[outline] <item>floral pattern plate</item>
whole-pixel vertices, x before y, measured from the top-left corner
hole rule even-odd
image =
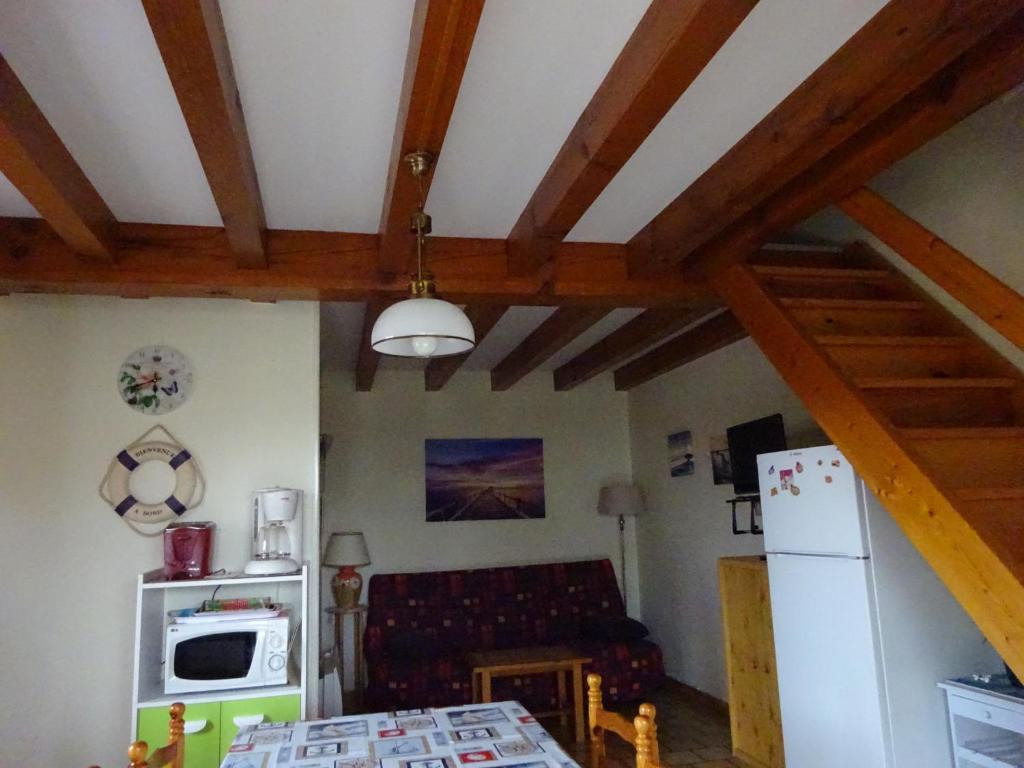
[[[121,367],[118,378],[118,389],[123,400],[131,407],[145,414],[158,415],[167,413],[182,405],[190,396],[193,385],[193,373],[191,363],[180,351],[165,345],[140,347],[126,358]]]

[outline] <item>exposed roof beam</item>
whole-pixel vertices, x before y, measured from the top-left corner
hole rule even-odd
[[[752,253],[771,237],[797,224],[822,208],[843,198],[907,155],[992,101],[1024,81],[1024,15],[1022,11],[871,124],[810,169],[785,186],[688,259],[685,266],[689,275],[697,276],[712,275]]]
[[[381,220],[380,270],[388,275],[403,274],[407,271],[414,239],[409,229],[409,217],[419,201],[417,181],[404,165],[403,158],[413,151],[427,151],[436,157],[440,154],[485,0],[417,0],[414,12]],[[429,189],[433,174],[433,167],[422,178],[424,197]]]
[[[649,273],[679,262],[887,110],[1009,18],[1021,5],[1017,0],[892,0],[739,142],[630,240],[632,274]]]
[[[147,296],[225,296],[263,300],[365,301],[378,295],[397,299],[409,293],[405,278],[385,279],[377,270],[378,235],[335,232],[268,230],[267,237],[268,270],[239,269],[222,228],[120,223],[117,265],[84,264],[40,219],[0,218],[0,291]],[[541,293],[538,279],[508,277],[504,239],[431,238],[431,266],[444,297],[458,303],[492,303],[526,305],[635,306],[681,305],[717,306],[721,304],[707,283],[691,281],[681,276],[634,280],[625,278],[625,246],[608,244],[563,243],[556,261],[556,272],[550,291]]]
[[[28,93],[4,57],[0,54],[0,170],[76,253],[101,261],[114,260],[115,217]]]
[[[557,310],[514,349],[491,372],[491,387],[493,391],[504,391],[508,389],[566,345],[605,316],[610,311],[606,308],[580,307],[562,307]]]
[[[425,391],[440,391],[469,356],[471,353],[435,358],[428,363],[424,370]],[[480,344],[497,323],[507,310],[509,306],[497,304],[479,304],[466,307],[465,312],[473,327],[476,339],[476,345]]]
[[[666,342],[615,371],[614,375],[615,389],[622,391],[628,390],[746,337],[748,333],[730,311],[726,310],[714,316],[684,333]]]
[[[645,311],[554,371],[554,385],[556,391],[566,391],[622,363],[635,355],[675,334],[708,312],[706,308],[656,308]]]
[[[363,321],[358,357],[355,372],[355,387],[358,392],[369,392],[372,388],[381,355],[373,350],[370,345],[372,329],[381,312],[390,304],[386,301],[381,299],[371,299],[367,303]]]
[[[838,207],[888,245],[915,267],[1018,347],[1024,348],[1024,297],[980,267],[976,263],[870,189],[862,187],[841,201]]]
[[[510,272],[514,275],[529,275],[552,259],[560,243],[756,4],[756,0],[654,0],[580,117],[509,235]]]
[[[267,263],[264,243],[265,217],[250,144],[232,65],[218,0],[142,0],[144,8],[226,230],[228,239],[240,266],[252,268],[265,267]]]

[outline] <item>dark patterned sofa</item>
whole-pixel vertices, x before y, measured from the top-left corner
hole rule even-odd
[[[594,659],[588,670],[602,674],[606,701],[615,702],[642,699],[664,676],[660,647],[645,639],[622,642],[589,642],[578,639],[582,619],[625,616],[622,600],[611,563],[607,560],[586,561],[457,571],[373,575],[369,585],[369,606],[364,647],[369,677],[365,703],[369,711],[463,704],[472,701],[471,671],[462,659],[466,651],[563,644],[575,645]],[[538,712],[554,709],[557,697],[553,674],[494,679],[494,699],[513,699]]]

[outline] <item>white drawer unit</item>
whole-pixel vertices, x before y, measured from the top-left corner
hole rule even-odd
[[[1024,690],[1010,687],[1004,676],[995,676],[992,683],[971,683],[964,681],[947,681],[940,684],[946,693],[950,722],[954,760],[956,768],[1024,768]]]

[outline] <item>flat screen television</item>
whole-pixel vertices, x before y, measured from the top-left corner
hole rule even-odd
[[[730,455],[733,478],[734,490],[737,495],[759,494],[759,487],[756,457],[760,454],[787,449],[782,414],[774,414],[770,416],[730,427],[727,431],[727,438]]]

